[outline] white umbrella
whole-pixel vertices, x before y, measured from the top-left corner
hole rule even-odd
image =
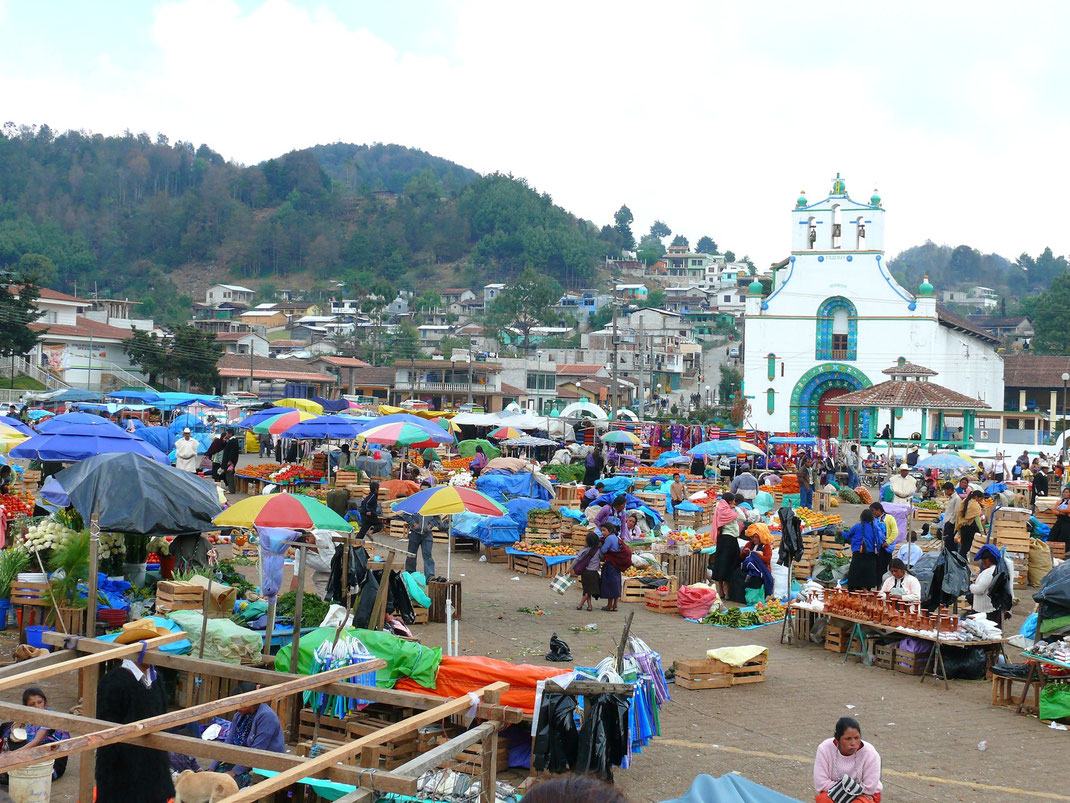
[[[599,419],[608,419],[608,413],[601,407],[591,402],[583,401],[569,404],[560,413],[560,418],[579,418],[585,415]]]

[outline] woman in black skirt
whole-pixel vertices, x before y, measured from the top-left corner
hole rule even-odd
[[[720,599],[728,599],[729,590],[728,586],[733,574],[740,564],[740,549],[738,539],[740,530],[738,513],[736,509],[737,496],[730,492],[725,492],[715,508],[712,529],[717,534],[715,550],[709,562],[712,578],[716,583]]]
[[[846,539],[851,545],[852,557],[848,572],[847,581],[849,591],[872,590],[878,586],[880,580],[878,559],[878,552],[883,546],[884,539],[881,529],[876,526],[873,513],[870,509],[864,509],[860,516],[860,521],[851,528]]]

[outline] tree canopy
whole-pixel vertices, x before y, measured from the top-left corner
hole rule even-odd
[[[37,344],[38,334],[27,326],[36,320],[41,316],[36,307],[36,302],[39,297],[39,288],[36,283],[38,275],[33,268],[33,261],[20,260],[18,266],[0,270],[0,357],[23,356]]]
[[[223,352],[223,347],[215,339],[213,334],[188,325],[178,325],[172,328],[170,338],[161,339],[154,333],[148,333],[142,330],[133,330],[131,337],[123,341],[123,347],[132,363],[140,368],[149,378],[149,383],[154,385],[159,378],[184,381],[204,391],[217,388],[219,378],[217,368],[218,361]]]
[[[533,327],[553,321],[555,317],[552,308],[560,299],[562,290],[560,285],[552,279],[541,274],[529,267],[525,269],[513,285],[502,291],[492,303],[489,316],[492,324],[514,327],[522,333],[526,350],[531,348],[530,331]]]
[[[713,255],[719,254],[717,243],[710,236],[703,236],[698,241],[696,245],[696,251],[699,253],[703,253]]]

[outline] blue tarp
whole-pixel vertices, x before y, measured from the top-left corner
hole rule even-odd
[[[549,556],[543,555],[547,566],[552,566],[557,564],[571,561],[575,559],[576,555],[565,555]],[[506,552],[511,555],[521,555],[525,556],[536,555],[537,553],[522,551],[507,547]]]
[[[198,443],[198,454],[204,454],[207,449],[211,444],[213,437],[210,433],[200,432],[202,433],[191,433],[191,439]],[[176,460],[176,455],[173,445],[168,454],[169,459],[173,464]],[[178,439],[178,438],[172,439],[172,446]]]
[[[202,431],[206,429],[204,422],[198,416],[188,413],[178,415],[169,425],[168,428],[171,433],[176,436],[181,433],[184,428],[189,427],[193,432]]]
[[[547,501],[543,499],[526,498],[522,497],[506,501],[505,506],[508,511],[508,515],[522,530],[526,530],[528,515],[531,510],[551,509],[551,504]]]
[[[645,506],[643,502],[633,495],[629,494],[625,494],[626,500],[625,510],[639,510],[646,514],[655,524],[659,524],[663,521],[663,517],[657,512]],[[618,494],[604,494],[594,500],[591,504],[601,506],[612,503]]]
[[[153,426],[139,430],[138,435],[144,440],[162,452],[167,453],[172,451],[174,441],[168,428],[163,426]]]
[[[676,451],[667,451],[662,453],[654,462],[654,467],[663,467],[675,465],[686,465],[690,463],[690,458]]]
[[[814,437],[810,437],[802,436],[798,437],[782,436],[775,436],[768,439],[768,444],[782,444],[805,445],[816,445],[818,440]]]
[[[738,774],[729,773],[717,778],[704,774],[696,777],[687,793],[680,797],[664,801],[662,803],[735,803],[802,803],[798,799],[787,796],[756,783]]]
[[[521,540],[521,528],[514,519],[508,516],[500,517],[486,517],[479,523],[475,536],[484,544],[488,546],[498,546],[511,544]]]
[[[454,534],[467,537],[475,537],[477,529],[482,521],[489,517],[469,512],[462,512],[452,515],[451,523]]]
[[[620,493],[626,491],[631,488],[634,483],[634,478],[621,476],[615,476],[601,480],[607,493]]]
[[[550,492],[534,481],[530,474],[484,473],[476,481],[476,488],[499,502],[505,502],[507,498],[520,497],[549,500],[551,496]]]

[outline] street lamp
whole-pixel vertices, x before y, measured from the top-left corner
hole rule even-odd
[[[711,386],[707,384],[705,387],[706,402],[706,406],[709,407],[711,403],[711,399],[710,395],[711,391]]]

